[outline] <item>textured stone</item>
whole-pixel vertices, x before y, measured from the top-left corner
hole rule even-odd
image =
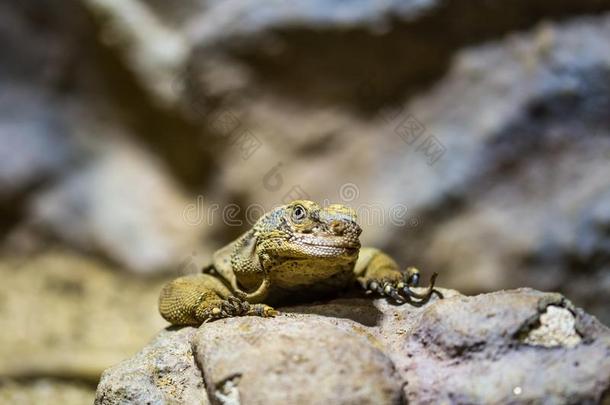
[[[570,348],[575,346],[581,342],[582,338],[577,333],[575,329],[575,322],[574,317],[569,310],[553,305],[547,307],[546,312],[540,315],[540,325],[536,328],[529,331],[522,342],[533,345],[538,345],[548,347],[556,347],[561,346]]]
[[[282,308],[282,315],[271,319],[251,317],[233,318],[205,324],[192,335],[193,356],[203,375],[195,386],[192,379],[186,389],[194,389],[205,382],[208,397],[214,403],[228,404],[323,403],[415,403],[599,403],[610,386],[610,330],[559,295],[523,289],[466,297],[452,290],[439,289],[439,294],[423,306],[393,305],[382,299],[346,298],[300,306]],[[105,373],[97,395],[105,391],[104,403],[115,403],[125,390],[142,393],[137,400],[156,402],[158,393],[148,390],[155,374],[142,366],[148,363],[140,354]],[[163,331],[161,339],[141,353],[153,348],[156,356],[173,350],[174,342],[183,342],[187,335],[176,331]],[[137,373],[139,380],[124,382],[121,375]]]
[[[191,340],[196,330],[192,328],[183,328],[175,331],[167,330],[162,332],[145,348],[130,359],[104,372],[98,387],[95,404],[100,405],[108,405],[132,403],[137,404],[189,404],[206,405],[208,402],[201,374],[195,363],[191,347]]]
[[[443,402],[456,403],[530,403],[534,402],[557,403],[598,403],[610,384],[610,331],[557,294],[547,294],[527,289],[522,289],[468,297],[457,297],[437,302],[426,309],[418,325],[402,346],[403,353],[409,353],[398,366],[408,384],[405,388],[408,400],[417,403]],[[538,324],[545,322],[540,319],[552,306],[560,306],[569,311],[576,326],[569,334],[577,334],[582,340],[577,344],[572,340],[546,347],[522,337],[541,332]],[[544,342],[555,336],[546,336]]]
[[[378,349],[371,346],[365,338],[341,330],[316,317],[293,314],[272,319],[250,317],[242,319],[229,319],[205,325],[201,328],[194,342],[198,361],[202,365],[209,396],[220,399],[225,393],[227,381],[232,381],[232,390],[237,391],[241,404],[305,404],[309,403],[362,404],[393,404],[399,402],[401,385],[396,377],[391,361]]]

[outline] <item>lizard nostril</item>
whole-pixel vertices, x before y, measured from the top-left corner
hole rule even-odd
[[[346,227],[343,221],[335,220],[330,225],[332,232],[336,235],[343,235],[344,231],[345,231]]]

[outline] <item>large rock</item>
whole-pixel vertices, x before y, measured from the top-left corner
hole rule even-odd
[[[399,367],[407,382],[407,398],[417,403],[451,402],[466,403],[598,403],[610,383],[609,330],[573,307],[560,296],[524,289],[437,302],[425,311],[416,330],[399,348],[404,353],[413,353],[412,357],[401,358]]]
[[[401,385],[390,359],[369,343],[365,337],[343,331],[326,321],[306,316],[293,314],[289,317],[280,317],[270,320],[258,318],[232,319],[217,323],[212,327],[202,327],[194,342],[198,362],[202,367],[209,396],[220,402],[229,398],[244,404],[268,403],[273,404],[290,403],[294,404],[315,403],[352,404],[390,404],[399,402],[401,395]]]
[[[158,374],[173,376],[168,380],[181,382],[175,388],[196,395],[188,400],[227,404],[343,403],[598,403],[610,387],[610,330],[558,294],[542,293],[528,288],[467,297],[452,290],[440,290],[445,299],[436,296],[423,306],[393,305],[382,299],[345,298],[323,303],[284,308],[281,315],[273,319],[248,317],[227,319],[203,325],[195,332],[193,328],[167,330],[136,356],[106,371],[98,387],[96,403],[100,405],[122,402],[185,403],[185,399],[169,395],[170,388],[159,383]],[[187,374],[188,378],[174,377]],[[207,397],[202,387],[205,383]]]
[[[195,360],[191,347],[191,342],[196,331],[195,327],[162,331],[147,347],[132,358],[104,372],[97,394],[96,404],[158,404],[173,403],[203,405],[209,404],[205,391],[203,379],[200,371],[195,364]]]

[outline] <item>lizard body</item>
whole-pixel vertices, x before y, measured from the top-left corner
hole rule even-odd
[[[436,273],[432,277],[429,286],[424,293],[419,294],[410,288],[418,285],[419,271],[411,267],[404,273],[400,271],[395,261],[386,254],[375,248],[361,247],[359,237],[361,230],[355,219],[355,212],[346,206],[336,204],[324,208],[311,201],[298,200],[277,208],[262,216],[251,229],[242,235],[235,241],[214,253],[211,264],[203,268],[202,273],[178,278],[167,284],[161,292],[159,299],[159,311],[166,320],[175,325],[196,325],[220,318],[244,315],[273,316],[278,313],[270,305],[284,304],[316,296],[321,296],[336,292],[357,282],[366,290],[390,297],[397,301],[419,302],[427,299],[432,295]]]

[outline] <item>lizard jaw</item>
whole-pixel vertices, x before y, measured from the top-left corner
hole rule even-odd
[[[353,238],[332,236],[317,236],[306,234],[302,234],[291,238],[291,242],[303,245],[317,247],[325,247],[349,249],[358,249],[361,247],[358,237]]]
[[[313,243],[316,242],[309,239],[307,240],[297,239],[290,242],[296,250],[306,257],[331,258],[338,258],[342,257],[348,259],[352,259],[357,256],[360,248],[360,244],[358,241],[354,242],[353,241],[347,242],[343,240],[341,241],[330,241],[324,238],[321,243]]]

